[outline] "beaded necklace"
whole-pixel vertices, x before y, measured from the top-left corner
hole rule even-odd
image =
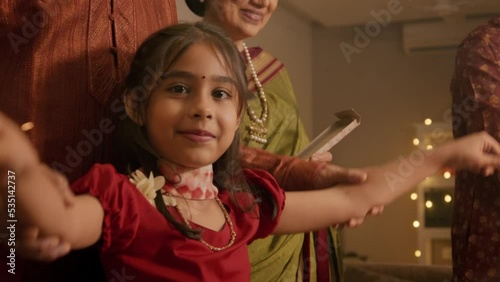
[[[268,110],[267,99],[264,91],[256,72],[249,52],[247,47],[245,43],[243,43],[243,47],[247,63],[250,69],[251,75],[255,83],[256,88],[260,102],[262,107],[262,111],[259,119],[255,112],[251,109],[247,103],[246,109],[250,119],[251,123],[247,127],[251,140],[263,144],[267,144],[267,134],[268,130],[265,126],[268,116]]]
[[[236,236],[236,232],[234,229],[232,222],[226,209],[223,204],[218,197],[219,196],[215,196],[215,199],[217,203],[221,209],[224,215],[226,221],[230,229],[231,238],[230,239],[227,245],[222,247],[216,247],[212,245],[200,238],[199,241],[210,249],[215,252],[218,252],[226,249],[230,247],[234,244]],[[175,204],[174,206],[177,212],[183,220],[185,224],[188,228],[192,229],[192,228],[187,218],[184,216],[179,207],[179,205]],[[164,195],[171,198],[173,196],[169,194],[167,194],[169,193],[164,192]]]

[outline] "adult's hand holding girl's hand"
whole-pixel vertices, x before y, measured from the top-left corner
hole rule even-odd
[[[29,259],[48,262],[53,261],[68,254],[71,249],[71,247],[69,243],[62,241],[56,236],[43,236],[39,233],[39,229],[35,227],[29,227],[21,230],[21,237],[17,239],[18,243],[17,246],[17,250],[20,254],[22,256]]]
[[[331,187],[341,183],[346,184],[356,184],[363,183],[366,179],[367,175],[365,171],[358,169],[351,169],[345,168],[331,164],[327,164],[316,177],[315,185],[314,189],[319,189]],[[334,158],[330,152],[324,152],[326,153],[314,154],[310,159],[310,161],[314,161],[329,162]],[[354,218],[341,225],[343,226],[353,228],[362,224],[365,217],[360,217],[358,218]],[[366,215],[379,215],[383,212],[384,206],[380,205],[372,208]]]
[[[71,206],[74,202],[74,195],[70,190],[66,178],[59,173],[45,166],[41,165],[36,151],[28,139],[16,124],[6,116],[0,112],[0,173],[2,173],[2,184],[8,182],[3,180],[9,170],[15,174],[18,185],[27,180],[25,177],[29,177],[31,170],[36,170],[41,169],[46,178],[60,193],[63,201],[66,206]],[[60,242],[59,238],[53,236],[45,237],[41,237],[36,227],[24,227],[17,241],[17,246],[19,253],[23,256],[33,259],[48,261],[53,260],[68,253],[70,248],[69,244],[64,242]]]
[[[48,262],[53,261],[68,254],[71,250],[71,246],[68,242],[62,241],[58,236],[45,236],[39,233],[39,229],[36,227],[27,227],[22,230],[20,238],[18,240],[18,250],[21,255],[22,256],[29,259]],[[70,189],[68,181],[62,174],[47,167],[43,166],[44,171],[52,185],[59,192],[66,207],[69,207],[73,205],[75,201],[75,196]]]
[[[334,165],[329,163],[334,158],[330,152],[325,152],[323,153],[315,154],[309,159],[310,161],[323,162],[327,163],[320,171],[317,175],[314,184],[314,189],[322,189],[331,187],[336,185],[340,183],[347,184],[358,184],[364,182],[366,179],[367,175],[365,171],[358,169],[350,169]]]
[[[443,145],[436,153],[439,159],[440,157],[444,158],[444,166],[451,167],[458,169],[464,169],[483,174],[485,176],[490,176],[496,171],[500,170],[500,144],[492,137],[487,133],[483,131],[478,133],[471,134],[460,138],[453,142]]]

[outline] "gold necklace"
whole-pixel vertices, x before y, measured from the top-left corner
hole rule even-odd
[[[267,144],[267,134],[268,130],[265,126],[268,116],[268,110],[267,99],[264,91],[256,72],[250,55],[247,47],[245,43],[243,43],[243,47],[245,55],[248,65],[250,69],[251,75],[255,83],[256,88],[258,95],[262,108],[261,116],[258,118],[253,110],[249,106],[247,102],[246,109],[248,114],[251,122],[247,127],[251,140],[263,144]]]
[[[199,241],[205,245],[210,249],[213,251],[218,252],[226,249],[230,247],[234,244],[236,236],[236,233],[233,227],[231,220],[227,211],[223,204],[218,197],[216,195],[215,199],[217,203],[221,209],[224,215],[225,219],[228,224],[230,231],[231,237],[229,242],[226,246],[220,247],[216,247],[211,245],[205,241],[200,237]],[[191,225],[187,219],[182,213],[179,207],[179,205],[174,206],[177,212],[181,217],[188,228],[192,229]],[[173,196],[168,193],[165,193],[166,196],[171,197]]]

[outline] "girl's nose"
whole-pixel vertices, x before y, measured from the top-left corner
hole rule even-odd
[[[193,103],[191,111],[192,111],[192,116],[193,118],[202,119],[212,119],[214,114],[213,111],[212,102],[210,98],[197,96],[199,97],[193,99]]]
[[[269,5],[269,1],[271,0],[252,0],[252,4],[253,2],[256,6],[261,7],[267,7]]]
[[[195,113],[193,117],[195,118],[199,118],[203,119],[204,118],[208,119],[212,119],[212,117],[213,117],[211,112],[209,111],[203,111],[205,112]]]

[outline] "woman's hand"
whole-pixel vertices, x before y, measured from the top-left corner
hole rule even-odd
[[[314,184],[314,189],[322,189],[334,186],[338,184],[359,184],[364,182],[367,178],[367,174],[364,170],[358,169],[351,169],[338,166],[332,164],[328,164],[320,170],[316,177]]]
[[[331,153],[329,152],[326,152],[322,153],[315,153],[314,156],[313,154],[309,160],[312,161],[327,162],[331,162],[333,159],[333,157]]]

